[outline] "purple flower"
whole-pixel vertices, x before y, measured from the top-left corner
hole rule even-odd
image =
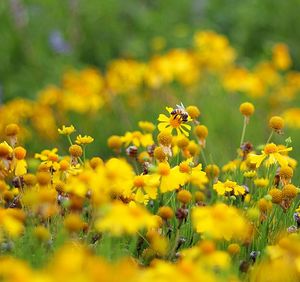
[[[65,54],[70,53],[71,49],[71,47],[69,43],[64,39],[62,34],[61,31],[57,30],[53,30],[50,34],[49,39],[49,43],[54,52],[61,54]]]

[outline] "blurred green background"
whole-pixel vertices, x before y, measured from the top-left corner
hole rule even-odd
[[[239,55],[251,64],[258,58],[262,57],[274,42],[283,41],[289,45],[296,68],[300,66],[300,53],[296,50],[300,43],[300,31],[298,27],[298,19],[300,12],[300,0],[279,1],[265,0],[225,1],[217,0],[107,0],[3,0],[0,3],[0,32],[1,36],[0,53],[0,83],[4,100],[17,96],[34,97],[37,91],[50,82],[57,82],[65,68],[71,65],[80,67],[87,65],[93,65],[104,69],[108,61],[114,58],[122,57],[144,59],[148,58],[153,52],[151,46],[154,38],[160,36],[166,38],[166,49],[177,47],[187,47],[192,43],[191,38],[194,31],[200,29],[213,29],[228,36],[232,44],[238,51]]]
[[[197,30],[212,29],[227,36],[238,54],[244,65],[251,66],[270,53],[271,46],[277,42],[284,42],[289,46],[294,64],[293,68],[300,69],[300,54],[297,49],[300,44],[300,30],[297,25],[300,12],[300,0],[279,1],[265,0],[224,1],[218,0],[70,0],[1,0],[0,5],[0,95],[2,102],[18,97],[34,98],[38,92],[49,83],[58,84],[64,71],[71,66],[79,69],[88,66],[95,66],[103,70],[112,59],[123,57],[146,60],[156,52],[153,47],[156,39],[165,38],[165,46],[161,52],[178,47],[191,47],[193,34]],[[230,96],[213,86],[209,89],[199,89],[199,100],[195,101],[188,98],[183,102],[187,104],[192,103],[200,106],[203,113],[202,121],[210,128],[208,151],[214,151],[213,161],[222,163],[235,156],[235,151],[238,146],[243,121],[238,112],[238,104],[248,99],[244,96]],[[165,103],[158,108],[159,101],[148,107],[146,112],[131,119],[129,125],[118,121],[118,113],[100,117],[88,125],[77,116],[71,118],[82,132],[92,135],[99,140],[91,146],[92,150],[108,155],[105,143],[109,134],[122,134],[127,130],[133,130],[140,118],[155,122],[159,113],[164,111]],[[259,104],[253,125],[250,124],[246,139],[250,136],[257,142],[265,142],[268,136],[267,126],[266,105]],[[40,148],[41,141],[37,139],[30,144],[34,150]],[[278,141],[285,143],[283,139],[297,132],[287,131],[287,135],[278,137]],[[297,135],[294,139],[296,144],[300,144],[300,140]],[[103,131],[96,133],[95,129],[99,128],[100,123]]]

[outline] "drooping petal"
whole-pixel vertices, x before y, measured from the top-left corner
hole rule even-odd
[[[279,153],[274,153],[274,156],[281,167],[287,166],[288,164],[288,160],[283,156]]]
[[[264,160],[266,156],[265,154],[259,155],[254,154],[250,154],[249,157],[250,163],[256,164],[256,168],[258,168]]]

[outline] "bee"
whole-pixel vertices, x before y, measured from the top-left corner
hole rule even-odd
[[[188,113],[187,113],[185,108],[183,104],[181,103],[180,105],[176,105],[176,107],[171,113],[171,114],[175,119],[177,116],[181,116],[180,117],[182,121],[183,122],[187,122],[188,120]]]

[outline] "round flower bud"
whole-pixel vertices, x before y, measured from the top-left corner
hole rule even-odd
[[[200,139],[205,139],[208,135],[208,130],[206,126],[204,125],[198,125],[195,127],[195,131],[194,131],[196,136]]]
[[[5,191],[3,194],[3,198],[6,202],[10,202],[9,201],[13,200],[14,196],[13,192],[11,191]]]
[[[9,156],[10,152],[9,146],[3,143],[1,143],[0,146],[0,158],[7,158]]]
[[[113,135],[109,137],[107,143],[109,148],[117,150],[121,148],[122,144],[122,139],[121,137],[116,135]]]
[[[16,136],[20,131],[20,129],[18,125],[14,123],[10,123],[12,124],[8,124],[5,129],[5,132],[6,136],[12,137],[10,136]]]
[[[198,154],[200,150],[199,146],[193,141],[190,141],[188,147],[187,145],[187,149],[191,156],[194,156]]]
[[[198,118],[200,115],[200,109],[199,111],[198,107],[194,106],[188,106],[186,109],[187,112],[192,119]]]
[[[282,202],[283,198],[282,191],[280,189],[274,188],[269,191],[269,195],[273,196],[272,197],[272,202],[276,204],[280,204]]]
[[[284,199],[291,199],[295,198],[297,194],[297,190],[296,186],[295,186],[292,184],[288,184],[284,186],[282,190],[282,195]]]
[[[78,214],[72,213],[65,217],[64,223],[64,227],[71,233],[73,232],[77,232],[83,229],[84,225],[84,223]]]
[[[47,241],[49,240],[51,236],[49,230],[43,226],[42,225],[38,225],[40,226],[35,227],[33,231],[34,236],[40,241]]]
[[[37,181],[39,185],[44,186],[49,184],[51,180],[51,176],[49,172],[47,172],[41,171],[36,174]]]
[[[287,166],[284,166],[280,168],[279,174],[280,178],[285,179],[291,179],[293,175],[293,169],[291,167]]]
[[[249,117],[254,113],[255,109],[254,105],[253,104],[249,102],[246,102],[241,104],[239,109],[242,114],[243,115],[247,117]]]
[[[234,243],[230,244],[227,248],[228,253],[232,255],[238,254],[240,251],[240,246],[238,245],[239,244]]]
[[[139,154],[137,160],[138,158],[139,163],[143,163],[148,161],[150,160],[150,156],[148,152],[146,151],[144,151]]]
[[[89,162],[92,169],[95,169],[99,166],[103,164],[103,160],[101,158],[97,157],[93,157]]]
[[[156,147],[154,150],[154,158],[161,162],[166,160],[166,156],[167,157],[162,148],[160,147]]]
[[[264,198],[263,198],[259,200],[258,203],[258,207],[261,212],[266,212],[272,208],[272,202],[267,200]]]
[[[16,159],[20,160],[24,159],[26,155],[26,151],[23,147],[19,146],[20,147],[16,147],[14,150],[14,152]]]
[[[28,173],[27,175],[26,173],[23,177],[24,183],[29,186],[34,186],[37,182],[36,176],[33,174]]]
[[[220,172],[220,170],[218,166],[214,164],[210,164],[206,166],[205,171],[208,178],[211,179],[217,178]]]
[[[161,132],[160,132],[157,137],[158,143],[164,146],[170,146],[172,142],[172,138],[173,138],[171,133],[169,132],[171,131],[165,130]]]
[[[284,126],[284,122],[283,118],[282,118],[279,116],[274,116],[270,118],[269,122],[269,126],[276,131],[278,131],[282,130]]]
[[[189,140],[186,136],[182,135],[178,138],[177,142],[177,146],[182,149],[187,147],[189,143]]]
[[[164,206],[160,207],[158,211],[158,215],[165,220],[171,219],[174,215],[174,213],[171,207],[167,206]]]
[[[192,198],[192,194],[187,190],[180,190],[177,195],[177,199],[183,204],[186,204],[190,202]]]
[[[198,191],[196,192],[195,193],[195,201],[197,202],[201,202],[205,200],[205,194],[203,192],[199,191]]]
[[[81,147],[81,146],[74,144],[75,145],[71,145],[69,148],[69,153],[72,154],[70,155],[74,157],[78,157],[82,156],[83,152],[82,148]]]

